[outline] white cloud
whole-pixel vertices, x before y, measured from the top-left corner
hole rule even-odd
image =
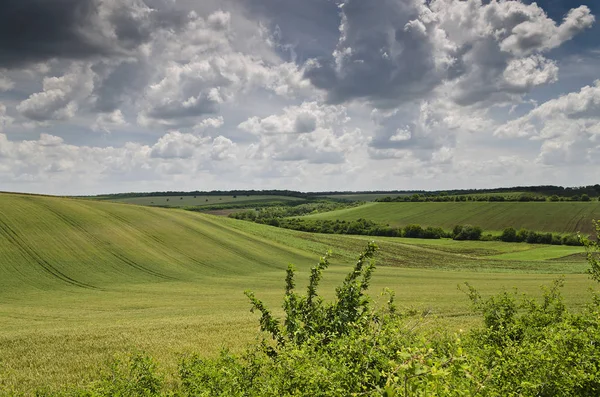
[[[494,4],[495,16],[505,20],[512,19],[517,15],[521,18],[516,19],[517,23],[512,26],[507,37],[502,40],[500,47],[503,51],[510,52],[518,56],[525,56],[537,51],[546,51],[558,47],[564,42],[570,40],[576,35],[593,24],[595,19],[587,6],[582,6],[570,10],[564,19],[561,25],[557,25],[552,19],[548,18],[544,11],[535,4],[526,5],[517,2],[513,4],[508,2]]]
[[[197,150],[198,149],[203,147],[209,142],[210,138],[204,138],[189,134],[182,133],[178,131],[171,131],[159,139],[157,143],[152,146],[151,157],[155,158],[172,159],[187,159],[193,157]]]
[[[222,136],[219,136],[213,140],[211,151],[211,159],[216,161],[231,160],[235,160],[236,156],[237,145],[229,139]]]
[[[342,0],[339,33],[329,27],[314,33],[314,43],[297,44],[277,18],[269,20],[242,1],[171,2],[134,0],[105,1],[89,19],[90,29],[81,33],[94,43],[93,55],[66,50],[67,57],[28,57],[26,67],[0,70],[0,129],[8,135],[0,135],[0,182],[41,186],[109,186],[126,180],[125,189],[196,188],[199,174],[210,188],[240,186],[330,189],[338,188],[377,189],[397,182],[402,186],[434,186],[433,180],[486,183],[486,176],[504,184],[523,174],[541,175],[539,169],[597,163],[600,137],[598,84],[538,105],[533,100],[570,90],[562,82],[566,62],[555,49],[590,27],[595,20],[585,5],[571,10],[559,24],[548,17],[539,4],[499,0]],[[37,140],[23,140],[20,132],[31,133],[44,131]],[[521,114],[533,104],[534,109],[509,123],[504,120]],[[320,33],[332,31],[330,40],[321,41]],[[75,130],[80,147],[69,143]],[[319,9],[319,2],[306,2],[303,6]],[[331,56],[315,56],[328,46]],[[86,146],[87,138],[104,146]],[[572,71],[569,79],[585,79]],[[589,66],[585,76],[593,76],[593,67]],[[536,90],[554,83],[556,88]],[[111,133],[99,136],[89,130]],[[475,159],[464,154],[471,149]],[[336,21],[335,15],[322,20]]]
[[[95,131],[103,131],[109,134],[113,129],[125,126],[128,124],[125,119],[123,113],[118,109],[112,112],[108,113],[103,113],[98,115],[95,122],[91,128]]]
[[[498,127],[495,132],[496,137],[527,138],[543,141],[538,160],[545,164],[554,164],[599,163],[598,153],[600,149],[600,80],[595,82],[594,86],[585,86],[578,92],[574,92],[546,102],[538,106],[522,117],[508,122]]]
[[[282,114],[269,116],[264,118],[253,117],[241,123],[238,128],[257,136],[259,140],[258,144],[253,144],[248,148],[247,157],[254,159],[272,159],[278,161],[305,161],[318,164],[325,163],[335,164],[344,162],[347,154],[356,149],[359,144],[365,141],[362,132],[356,129],[350,130],[345,125],[350,121],[343,106],[320,105],[316,102],[306,102],[298,106],[285,107]]]
[[[561,25],[556,25],[536,3],[526,4],[519,1],[492,1],[486,4],[479,0],[460,1],[446,0],[434,0],[430,6],[439,23],[440,29],[446,32],[448,39],[458,48],[455,54],[456,60],[449,76],[455,81],[447,86],[447,90],[456,102],[463,105],[477,105],[486,107],[490,104],[517,101],[534,87],[557,81],[558,69],[555,62],[545,58],[542,53],[561,45],[592,24],[595,20],[586,6],[571,10]]]
[[[318,128],[329,128],[334,125],[341,124],[349,121],[346,115],[344,107],[340,106],[334,106],[322,105],[317,102],[304,102],[299,106],[283,107],[283,114],[277,115],[273,115],[263,118],[257,117],[253,117],[239,124],[238,128],[256,135],[289,134],[301,134],[314,132]]]
[[[210,128],[215,129],[217,129],[223,126],[224,122],[224,117],[220,116],[216,118],[208,118],[204,119],[200,122],[194,127],[194,130],[198,131],[202,131]]]
[[[59,77],[45,77],[43,80],[43,91],[32,95],[17,106],[17,110],[24,116],[32,120],[43,122],[49,120],[67,120],[73,118],[79,107],[79,102],[89,97],[93,90],[94,86],[94,73],[91,68],[91,65],[73,64],[69,72]]]
[[[230,13],[218,11],[204,18],[191,12],[188,22],[181,32],[162,31],[148,48],[148,58],[162,66],[155,74],[154,81],[149,84],[145,92],[138,120],[144,126],[155,124],[164,126],[179,127],[194,125],[204,116],[218,113],[222,104],[233,100],[239,95],[261,88],[270,90],[278,95],[286,96],[293,95],[299,90],[308,90],[309,83],[302,78],[301,71],[293,64],[283,62],[276,57],[270,62],[255,55],[253,51],[241,51],[239,43],[232,42],[234,38],[239,38],[232,29]],[[272,51],[263,41],[261,52]],[[255,34],[260,35],[259,27],[256,26]]]
[[[463,105],[480,104],[485,101],[504,102],[517,99],[534,87],[556,81],[558,68],[554,62],[545,58],[541,54],[559,46],[592,25],[595,19],[588,7],[582,6],[571,10],[559,26],[536,3],[526,4],[519,1],[433,0],[427,3],[419,0],[381,0],[369,2],[358,0],[346,0],[341,4],[340,39],[331,59],[314,59],[307,63],[307,75],[316,86],[326,91],[330,102],[338,103],[354,100],[363,100],[380,108],[393,108],[403,103],[428,98],[438,87],[452,83],[449,91],[456,102]]]

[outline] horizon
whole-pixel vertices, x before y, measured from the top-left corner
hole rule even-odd
[[[245,193],[249,192],[256,193],[279,192],[312,195],[321,195],[325,194],[334,195],[338,194],[342,195],[347,194],[390,194],[413,193],[439,193],[468,194],[467,192],[495,193],[508,192],[518,192],[533,193],[538,188],[555,188],[567,191],[588,189],[592,189],[598,191],[600,196],[600,184],[572,186],[548,185],[510,186],[486,188],[447,189],[435,190],[392,189],[384,190],[330,190],[310,191],[283,189],[238,189],[216,190],[178,190],[134,191],[104,192],[100,193],[79,195],[53,194],[35,193],[20,191],[4,191],[0,190],[0,194],[14,194],[47,196],[56,197],[69,197],[73,198],[84,197],[100,197],[104,196],[165,194],[166,195],[205,194],[230,193]]]

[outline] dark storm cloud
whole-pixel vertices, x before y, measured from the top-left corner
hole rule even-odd
[[[153,30],[158,27],[180,24],[183,19],[182,14],[171,10],[156,10],[140,18],[136,16],[131,1],[115,2],[118,6],[112,7],[105,21],[100,21],[99,17],[102,5],[98,0],[1,0],[0,5],[0,67],[13,68],[33,62],[39,62],[54,58],[85,59],[95,56],[105,56],[125,54],[150,39]],[[107,37],[99,24],[105,24],[115,32],[117,38]]]
[[[97,44],[93,43],[83,37],[82,33],[86,22],[98,9],[92,0],[4,0],[0,4],[0,66],[12,67],[33,61],[39,61],[58,56],[77,58],[85,57],[106,51]]]
[[[375,2],[360,0],[346,0],[342,8],[343,21],[340,40],[336,48],[335,57],[323,57],[307,69],[306,76],[314,85],[327,91],[329,103],[342,103],[350,99],[363,99],[373,103],[379,107],[393,107],[402,102],[423,96],[439,83],[443,76],[436,70],[434,48],[425,31],[427,27],[422,24],[410,25],[409,22],[418,18],[419,12],[417,2],[409,1],[383,0]]]

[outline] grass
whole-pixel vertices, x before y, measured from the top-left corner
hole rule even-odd
[[[304,201],[304,199],[295,197],[270,195],[239,195],[235,198],[231,195],[223,196],[201,195],[195,196],[167,196],[145,197],[132,197],[116,199],[108,198],[108,200],[115,202],[149,206],[172,207],[185,207],[210,206],[228,204],[238,204],[256,205],[274,202],[297,201]]]
[[[238,351],[257,336],[258,316],[249,312],[249,305],[242,292],[250,288],[271,307],[278,308],[283,294],[284,271],[289,261],[298,265],[298,285],[306,285],[309,267],[330,247],[334,252],[331,269],[326,272],[321,289],[328,298],[369,238],[361,236],[315,235],[174,209],[166,209],[83,200],[0,194],[0,393],[22,392],[28,394],[40,387],[59,389],[65,385],[83,385],[97,378],[99,369],[114,355],[141,349],[155,357],[167,373],[174,371],[181,354],[196,352],[208,356],[216,354],[223,346]],[[566,273],[565,298],[570,307],[580,307],[589,297],[588,287],[592,284],[583,273],[587,266],[579,248],[479,242],[463,242],[381,238],[378,259],[380,265],[374,276],[371,293],[375,298],[385,286],[396,290],[400,306],[430,311],[442,317],[454,329],[474,324],[478,320],[470,314],[468,301],[456,285],[468,280],[486,295],[516,286],[524,292],[537,292],[540,285]]]
[[[414,224],[439,227],[450,229],[459,224],[468,224],[480,226],[487,232],[498,232],[508,227],[521,228],[543,232],[574,233],[579,231],[585,234],[593,233],[592,220],[600,219],[600,201],[591,202],[458,202],[406,203],[370,203],[357,207],[308,216],[315,219],[327,219],[354,220],[362,218],[398,227]]]

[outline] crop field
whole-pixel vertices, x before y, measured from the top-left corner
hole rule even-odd
[[[175,209],[155,208],[97,201],[4,194],[0,194],[0,393],[22,392],[30,395],[36,388],[59,389],[65,385],[84,385],[99,377],[98,370],[114,356],[140,350],[146,351],[159,361],[168,380],[182,354],[194,352],[213,357],[222,347],[238,351],[258,336],[258,315],[251,313],[243,291],[251,289],[272,308],[280,307],[287,264],[291,262],[298,266],[298,288],[307,282],[309,269],[328,248],[333,250],[332,266],[325,274],[321,289],[326,297],[331,297],[335,286],[342,280],[357,255],[370,239],[364,236],[316,235]],[[467,280],[485,295],[514,287],[524,292],[537,293],[539,286],[565,274],[564,297],[571,307],[578,308],[590,298],[588,288],[592,283],[584,273],[587,267],[582,248],[488,242],[466,242],[389,238],[379,238],[378,268],[374,275],[371,294],[376,300],[385,286],[396,290],[399,307],[430,311],[443,319],[451,330],[466,327],[474,322],[466,296],[456,287]]]
[[[322,196],[326,198],[339,199],[354,201],[367,201],[367,202],[386,197],[390,197],[405,196],[405,194],[392,194],[370,193],[362,193],[354,194],[350,193],[348,194],[330,195]]]
[[[417,224],[451,229],[456,225],[470,224],[482,227],[485,232],[498,232],[507,227],[522,228],[538,231],[564,233],[572,233],[581,232],[585,234],[593,233],[592,220],[600,220],[600,201],[591,202],[438,202],[402,203],[370,203],[357,207],[308,216],[314,219],[323,219],[356,220],[362,218],[397,227],[401,227],[410,224]]]
[[[244,204],[253,205],[274,202],[299,201],[304,201],[304,199],[295,197],[270,195],[237,195],[234,199],[233,195],[222,196],[204,195],[199,195],[195,196],[167,196],[145,197],[134,197],[114,199],[110,198],[107,200],[115,202],[149,206],[172,207],[182,207],[211,206],[225,204]]]

